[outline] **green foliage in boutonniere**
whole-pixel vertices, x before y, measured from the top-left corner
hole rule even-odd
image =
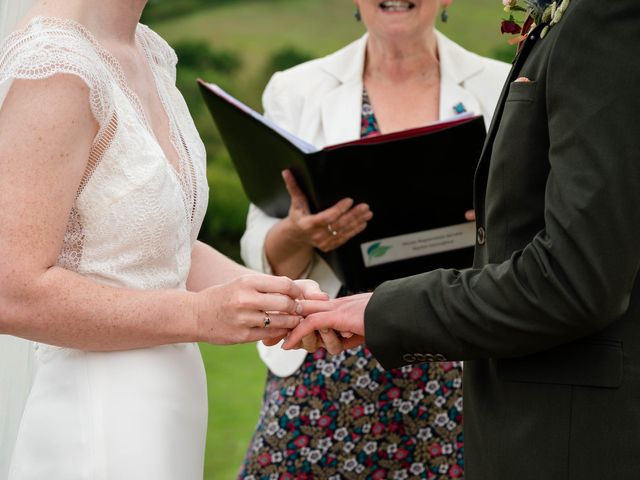
[[[510,43],[518,43],[525,39],[532,29],[537,25],[546,24],[541,33],[541,39],[547,34],[548,30],[559,22],[570,4],[570,0],[502,0],[505,12],[509,13],[509,18],[502,21],[501,28],[502,33],[517,35],[517,37],[511,39]]]

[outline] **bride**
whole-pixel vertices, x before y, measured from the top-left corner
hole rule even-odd
[[[205,375],[196,341],[225,344],[280,337],[299,322],[296,298],[326,298],[313,283],[254,274],[196,240],[207,202],[204,150],[184,102],[174,85],[176,58],[170,47],[155,33],[138,22],[146,0],[3,0],[0,10],[0,320],[0,332],[13,336],[0,339],[0,442],[0,476],[12,479],[202,479],[207,416]],[[32,364],[38,370],[31,386]]]

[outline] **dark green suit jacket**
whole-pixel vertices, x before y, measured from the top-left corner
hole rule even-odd
[[[365,313],[367,346],[386,369],[430,359],[464,360],[465,479],[470,480],[640,479],[640,283],[637,278],[640,260],[640,0],[573,0],[563,17],[542,40],[538,27],[524,45],[507,82],[476,173],[475,196],[478,233],[474,268],[465,271],[441,270],[383,284],[375,292]],[[532,81],[513,83],[520,76]]]

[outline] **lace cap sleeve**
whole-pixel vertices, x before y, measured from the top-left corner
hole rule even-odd
[[[98,54],[87,37],[83,36],[83,31],[65,20],[41,17],[31,21],[25,29],[11,34],[0,47],[0,105],[12,81],[19,79],[44,79],[57,74],[72,74],[82,79],[89,87],[91,109],[97,121],[102,127],[110,117],[113,110],[111,85],[99,59]]]
[[[176,79],[176,68],[178,60],[177,56],[174,50],[162,37],[145,25],[140,24],[139,27],[142,38],[146,45],[148,51],[151,56],[151,61],[158,66],[164,72],[168,75],[171,83],[175,83]]]

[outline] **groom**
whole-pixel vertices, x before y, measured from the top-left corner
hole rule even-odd
[[[637,278],[640,264],[640,2],[636,0],[572,0],[562,16],[557,14],[550,29],[539,23],[522,46],[498,106],[476,174],[475,194],[477,238],[474,268],[462,271],[440,270],[383,284],[373,293],[326,302],[307,302],[304,313],[311,314],[291,335],[286,346],[294,346],[305,333],[332,328],[355,335],[343,340],[343,348],[363,340],[386,369],[424,361],[464,360],[465,479],[469,480],[543,480],[640,479],[640,282]],[[531,0],[529,4],[551,3]]]

